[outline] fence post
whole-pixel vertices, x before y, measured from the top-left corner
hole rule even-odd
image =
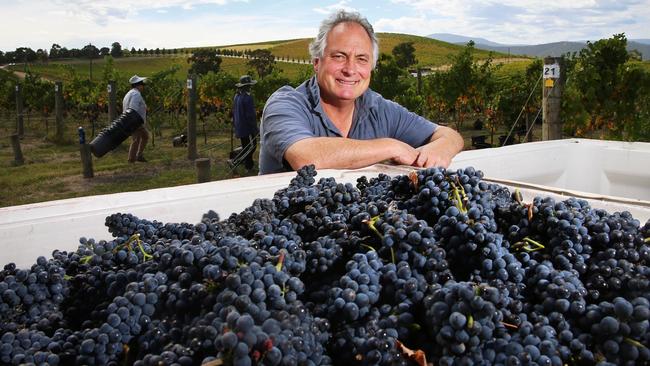
[[[11,141],[13,149],[14,155],[14,165],[20,165],[24,164],[24,160],[21,149],[20,142],[20,137],[17,133],[11,135]]]
[[[194,160],[197,158],[196,135],[196,112],[197,90],[198,88],[196,75],[188,75],[187,83],[188,93],[188,106],[187,110],[188,116],[187,133],[188,155],[188,160]]]
[[[195,160],[195,164],[197,171],[197,182],[200,183],[209,182],[210,180],[210,159],[208,158],[199,158]]]
[[[543,112],[542,135],[542,140],[553,140],[562,138],[562,122],[560,118],[562,96],[564,80],[563,76],[564,70],[564,59],[561,57],[544,57],[543,76],[543,97],[542,104]]]
[[[17,117],[16,124],[16,132],[21,139],[24,135],[24,124],[23,107],[23,103],[22,88],[20,84],[16,84],[15,88],[16,96],[16,113]]]
[[[63,112],[63,85],[60,81],[55,83],[55,112],[56,124],[55,128],[56,132],[56,140],[60,142],[63,140],[64,133]]]
[[[116,83],[114,80],[110,80],[107,87],[108,97],[108,120],[109,124],[117,118],[116,97]]]
[[[80,152],[82,166],[83,178],[94,178],[93,164],[90,145],[86,143],[85,134],[84,128],[80,126],[78,129],[79,136]]]

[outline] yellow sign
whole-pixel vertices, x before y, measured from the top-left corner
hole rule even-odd
[[[544,86],[548,88],[552,88],[554,85],[554,79],[548,78],[549,79],[545,79]]]

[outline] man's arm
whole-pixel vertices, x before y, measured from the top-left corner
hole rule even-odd
[[[354,169],[364,167],[387,160],[393,160],[396,164],[413,165],[418,157],[418,151],[406,143],[390,138],[383,138],[368,140],[360,140],[338,137],[314,137],[300,140],[291,145],[286,151],[284,157],[293,169],[298,169],[305,165],[314,164],[317,169],[331,168],[342,169]]]
[[[462,136],[454,130],[445,126],[438,126],[427,144],[417,148],[419,155],[414,165],[425,168],[432,167],[442,167],[447,168],[450,164],[453,157],[462,150],[464,143]]]

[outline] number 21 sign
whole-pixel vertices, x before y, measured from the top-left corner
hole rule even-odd
[[[560,66],[557,62],[553,64],[547,64],[543,66],[543,78],[546,79],[556,79],[560,78]]]

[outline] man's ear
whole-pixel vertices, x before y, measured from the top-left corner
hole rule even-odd
[[[315,58],[313,59],[313,63],[314,71],[316,72],[318,71],[318,67],[320,59],[319,58]]]

